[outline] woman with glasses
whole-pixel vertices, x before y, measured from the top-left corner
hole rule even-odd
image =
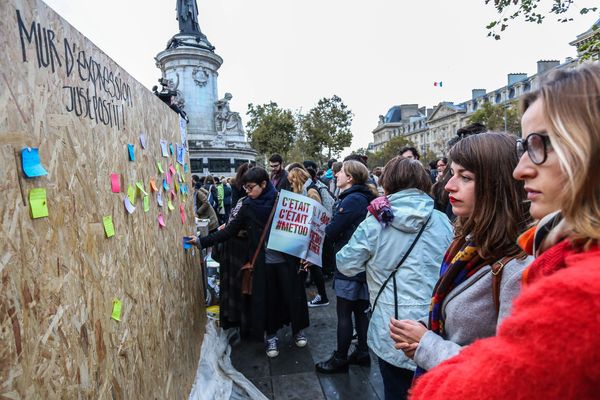
[[[600,318],[600,177],[596,171],[600,158],[600,64],[596,63],[569,70],[562,69],[553,73],[541,84],[540,88],[523,99],[522,141],[518,143],[519,163],[514,172],[514,177],[524,182],[533,217],[542,219],[532,235],[527,235],[520,241],[525,250],[536,255],[536,259],[523,273],[523,291],[514,303],[511,315],[501,324],[496,337],[478,341],[447,362],[417,380],[412,399],[466,399],[471,398],[502,399],[597,399],[600,379],[600,337],[597,332]]]
[[[446,185],[453,212],[457,217],[455,238],[444,256],[439,279],[434,287],[427,326],[415,320],[391,320],[391,337],[396,341],[396,346],[415,362],[418,367],[415,376],[419,376],[455,355],[479,338],[495,336],[497,326],[508,315],[513,299],[519,294],[521,273],[531,261],[517,244],[517,237],[526,230],[529,221],[523,184],[512,179],[512,172],[518,161],[515,151],[516,139],[513,135],[497,133],[485,133],[463,138],[451,148],[449,155],[451,177]]]
[[[307,340],[302,330],[309,326],[307,302],[303,282],[303,275],[298,274],[299,259],[267,248],[268,233],[254,266],[252,285],[250,325],[254,336],[264,338],[267,356],[276,357],[279,353],[277,331],[290,322],[296,347],[306,347]],[[270,228],[266,224],[277,201],[277,191],[270,181],[268,173],[262,168],[256,167],[247,171],[242,177],[242,183],[247,195],[233,220],[221,230],[202,238],[192,238],[190,242],[204,248],[232,238],[243,229],[247,231],[249,246],[245,259],[250,262],[259,244],[262,231]]]

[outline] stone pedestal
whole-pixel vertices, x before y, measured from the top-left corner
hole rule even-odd
[[[188,147],[190,151],[190,160],[192,173],[231,176],[239,164],[255,160],[256,151],[252,150],[246,141],[243,130],[234,132],[217,132],[216,121],[216,105],[218,98],[217,84],[218,70],[223,62],[222,58],[214,52],[214,47],[203,37],[181,33],[174,36],[169,43],[167,49],[157,54],[155,59],[157,67],[162,71],[162,77],[173,81],[173,88],[184,101],[183,108],[190,120],[187,126],[188,138]]]

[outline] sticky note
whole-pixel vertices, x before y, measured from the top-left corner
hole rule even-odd
[[[126,196],[124,199],[124,205],[128,213],[131,214],[135,211],[136,207],[130,202],[129,197]]]
[[[129,159],[130,161],[134,161],[135,159],[134,150],[134,146],[135,145],[131,144],[126,145],[128,146]]]
[[[146,147],[146,137],[144,133],[142,131],[139,138],[141,146],[144,150]]]
[[[171,195],[171,200],[174,200],[176,196],[175,192],[174,190],[170,190],[169,194]]]
[[[184,165],[184,172],[187,173],[189,169],[188,166],[188,165],[186,162]]]
[[[166,176],[166,180],[167,184],[171,185],[172,181],[172,175],[169,173],[167,173]]]
[[[146,196],[149,194],[145,191],[144,186],[142,181],[138,181],[137,183],[136,181],[136,185],[140,192],[145,196]]]
[[[143,198],[143,208],[144,212],[148,212],[149,210],[149,196],[147,195],[146,194]]]
[[[29,191],[29,202],[32,216],[34,219],[43,217],[47,217],[49,215],[48,211],[46,193],[46,188],[34,188]]]
[[[160,161],[156,161],[157,167],[159,171],[161,174],[164,173],[163,166],[162,168],[162,163]]]
[[[111,318],[115,320],[120,322],[121,320],[121,316],[122,304],[120,300],[114,298],[113,303],[113,308]]]
[[[163,216],[160,212],[158,215],[159,228],[160,227],[165,227],[165,224]]]
[[[174,194],[179,192],[179,184],[176,182],[174,182],[174,190],[175,188]]]
[[[175,209],[170,199],[168,201],[168,208],[171,212],[172,211]]]
[[[172,143],[169,143],[169,148],[171,156],[172,155],[174,154],[174,149]]]
[[[171,175],[175,175],[176,173],[176,171],[172,164],[170,165],[169,166],[169,171]]]
[[[168,154],[167,143],[165,140],[161,139],[160,141],[161,151],[163,157],[166,157],[170,156]]]
[[[158,192],[158,188],[157,187],[154,179],[151,179],[150,182],[150,186],[152,191],[157,192]]]
[[[192,248],[193,246],[192,244],[187,242],[187,237],[184,237],[182,241],[184,250],[186,250]]]
[[[176,160],[179,164],[183,165],[184,163],[185,149],[184,147],[177,144],[176,147],[177,153]]]
[[[48,173],[41,164],[39,153],[39,148],[33,148],[27,147],[22,149],[21,153],[22,167],[24,173],[26,177],[30,178],[42,176],[47,175]]]
[[[136,190],[134,186],[130,185],[128,187],[127,196],[131,204],[134,205],[136,200]]]
[[[120,175],[115,173],[111,174],[111,188],[113,193],[119,193],[120,191]]]
[[[182,184],[180,188],[181,195],[182,194],[186,194],[187,192],[187,184]]]
[[[112,216],[104,216],[103,219],[103,223],[106,236],[109,238],[115,235],[114,224],[113,226]]]
[[[163,207],[163,204],[162,193],[158,192],[157,195],[157,202],[159,207]]]
[[[167,184],[167,180],[165,179],[163,179],[163,189],[166,191],[170,190],[169,189],[169,185]]]
[[[182,224],[185,224],[186,217],[185,214],[184,205],[182,204],[180,204],[179,209],[182,222]]]

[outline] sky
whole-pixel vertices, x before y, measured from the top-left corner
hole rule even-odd
[[[394,105],[414,103],[432,108],[442,101],[462,102],[471,99],[471,89],[482,88],[490,91],[506,85],[508,73],[535,73],[537,60],[557,59],[564,63],[565,57],[576,57],[576,49],[568,44],[598,20],[598,14],[581,16],[575,13],[575,22],[559,23],[553,15],[540,25],[517,21],[512,23],[499,41],[487,37],[486,24],[497,16],[493,7],[480,0],[198,0],[200,28],[225,61],[219,70],[218,89],[220,99],[226,91],[232,93],[231,109],[241,114],[245,124],[248,103],[263,104],[272,101],[283,107],[306,112],[322,98],[338,95],[354,113],[352,146],[344,152],[366,146],[373,141],[372,131],[377,125],[378,117]],[[165,48],[167,42],[178,30],[174,0],[43,0],[145,86],[151,88],[160,76],[153,57]],[[595,0],[577,0],[576,6],[594,5]],[[551,0],[542,0],[542,10],[549,9]],[[434,87],[435,81],[443,81],[443,87]]]

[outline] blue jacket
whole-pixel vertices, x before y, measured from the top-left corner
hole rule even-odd
[[[354,185],[339,195],[339,201],[334,205],[332,219],[325,229],[326,236],[333,244],[335,254],[347,244],[355,230],[365,218],[367,214],[367,208],[370,202],[376,197],[366,185]],[[364,282],[367,275],[363,272],[354,277],[348,277],[336,271],[335,276],[336,279],[353,280]]]
[[[350,277],[366,271],[371,304],[373,303],[383,283],[390,275],[412,243],[423,224],[431,216],[425,229],[409,256],[396,273],[396,290],[398,301],[398,315],[400,319],[422,320],[427,319],[433,288],[438,279],[443,256],[453,237],[453,232],[448,219],[443,213],[433,209],[433,201],[430,196],[416,189],[408,189],[390,195],[389,199],[394,217],[393,221],[385,228],[371,214],[361,223],[348,243],[336,256],[338,271]],[[394,366],[415,370],[415,364],[400,351],[395,349],[389,334],[389,321],[394,315],[394,280],[390,280],[382,292],[372,313],[368,333],[368,344],[376,355]]]

